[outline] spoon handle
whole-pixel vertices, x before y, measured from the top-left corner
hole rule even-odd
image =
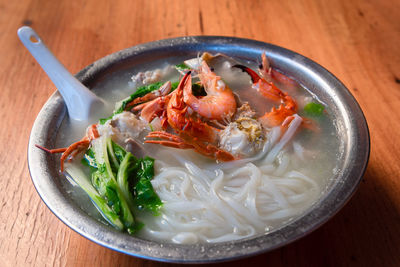
[[[32,55],[37,61],[55,85],[66,103],[69,115],[72,119],[80,121],[84,120],[88,120],[89,116],[95,111],[94,108],[99,108],[101,103],[103,104],[102,100],[87,88],[71,74],[67,70],[57,59],[47,47],[36,32],[31,28],[27,26],[19,27],[18,34],[19,38]]]

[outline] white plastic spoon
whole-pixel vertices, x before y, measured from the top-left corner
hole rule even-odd
[[[27,26],[24,26],[18,29],[18,35],[21,41],[44,70],[60,92],[66,104],[70,118],[79,121],[85,121],[89,119],[89,117],[104,107],[104,101],[88,89],[71,74],[66,69],[56,58],[47,47],[36,32],[31,28]]]

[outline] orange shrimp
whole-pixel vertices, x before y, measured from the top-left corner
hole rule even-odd
[[[184,90],[192,87],[190,71],[182,78],[177,89],[173,93],[167,107],[168,122],[171,127],[179,136],[163,131],[152,132],[145,138],[158,138],[162,140],[146,140],[145,142],[183,149],[193,149],[202,154],[208,157],[223,161],[229,161],[235,159],[230,153],[219,148],[213,144],[217,142],[217,134],[218,130],[199,120],[199,118],[194,118],[188,115],[187,112],[188,107],[183,100],[183,94]]]
[[[127,103],[127,107],[133,107],[130,111],[141,111],[140,116],[150,123],[155,117],[160,117],[162,128],[166,129],[168,125],[167,123],[166,108],[170,98],[171,98],[171,83],[172,82],[168,81],[160,87],[157,91],[151,92],[142,97],[137,98],[128,104]]]
[[[266,81],[271,82],[274,80],[278,81],[282,84],[286,85],[287,88],[291,88],[293,89],[297,87],[298,86],[296,82],[292,79],[280,72],[271,67],[265,53],[263,53],[261,57],[262,57],[262,63],[259,68],[259,72],[261,77],[265,79]]]
[[[133,100],[126,105],[125,109],[127,110],[131,107],[133,107],[138,104],[148,102],[157,98],[168,95],[170,92],[172,87],[171,86],[171,82],[169,81],[165,83],[159,88],[159,89],[152,92],[150,92],[145,95],[141,97],[138,97]]]
[[[293,98],[286,93],[283,92],[271,82],[269,82],[262,78],[255,72],[251,69],[245,66],[240,65],[233,66],[239,68],[249,74],[252,80],[253,84],[253,88],[260,92],[260,94],[267,98],[277,102],[281,103],[278,108],[273,107],[270,112],[265,113],[259,120],[264,126],[268,127],[272,127],[280,125],[287,117],[297,113],[297,104]]]
[[[195,111],[203,117],[209,119],[223,120],[224,119],[232,116],[236,110],[236,100],[230,88],[222,81],[220,77],[213,73],[204,59],[199,69],[199,77],[201,82],[205,88],[207,95],[201,98],[194,96],[192,92],[192,88],[188,86],[184,87],[183,101]]]
[[[268,82],[272,82],[272,77],[271,71],[272,73],[272,66],[271,68],[268,60],[264,52],[261,57],[262,58],[262,62],[259,67],[259,70],[260,76]]]
[[[46,148],[36,144],[35,146],[47,152],[52,154],[57,153],[63,153],[60,159],[60,167],[62,173],[64,170],[64,161],[71,155],[72,157],[76,156],[79,152],[86,150],[89,146],[91,141],[99,137],[99,134],[97,130],[97,126],[98,125],[94,124],[88,129],[86,136],[79,141],[72,144],[67,148],[49,149]]]
[[[167,120],[167,115],[166,108],[170,98],[171,98],[171,94],[166,96],[161,96],[148,102],[136,106],[131,110],[134,111],[141,111],[140,116],[144,118],[146,121],[150,123],[155,117],[159,117],[161,121],[161,124],[164,129],[166,129],[168,125]]]

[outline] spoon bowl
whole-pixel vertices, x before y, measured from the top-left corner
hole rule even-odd
[[[44,70],[55,85],[62,96],[67,107],[69,116],[72,119],[78,121],[87,121],[90,116],[99,112],[104,106],[104,101],[98,97],[73,76],[57,59],[47,47],[39,36],[31,27],[24,26],[18,29],[18,35],[21,41]]]

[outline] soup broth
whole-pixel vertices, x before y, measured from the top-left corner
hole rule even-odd
[[[310,118],[317,126],[318,130],[305,129],[300,126],[287,143],[282,141],[285,135],[281,133],[279,126],[270,129],[263,150],[246,158],[230,162],[220,162],[206,157],[190,149],[179,149],[144,143],[144,136],[137,137],[147,156],[155,158],[155,175],[151,183],[163,203],[159,216],[137,210],[135,214],[136,219],[145,225],[136,235],[145,239],[186,244],[202,242],[222,242],[251,237],[273,231],[304,214],[322,195],[336,171],[337,159],[341,156],[343,146],[338,138],[336,126],[326,109],[321,116]],[[140,83],[131,79],[141,71],[164,70],[180,62],[155,62],[140,69],[126,70],[113,74],[95,86],[94,92],[108,102],[102,117],[108,117],[112,112],[115,103],[133,93]],[[261,96],[254,89],[249,75],[223,61],[213,64],[214,72],[232,89],[239,104],[248,102],[255,111],[256,117],[261,117],[277,104]],[[312,102],[323,104],[311,92],[294,82],[286,84],[274,79],[276,85],[296,100],[298,107],[298,118],[305,117],[304,108],[306,104]],[[64,147],[84,136],[87,125],[95,122],[100,118],[92,118],[90,122],[78,124],[65,119],[59,131],[57,147]],[[90,215],[105,223],[105,221],[82,190],[65,180],[64,185],[72,200]],[[176,70],[162,72],[159,81],[178,81],[182,76]],[[87,168],[77,159],[72,162],[89,176]]]

